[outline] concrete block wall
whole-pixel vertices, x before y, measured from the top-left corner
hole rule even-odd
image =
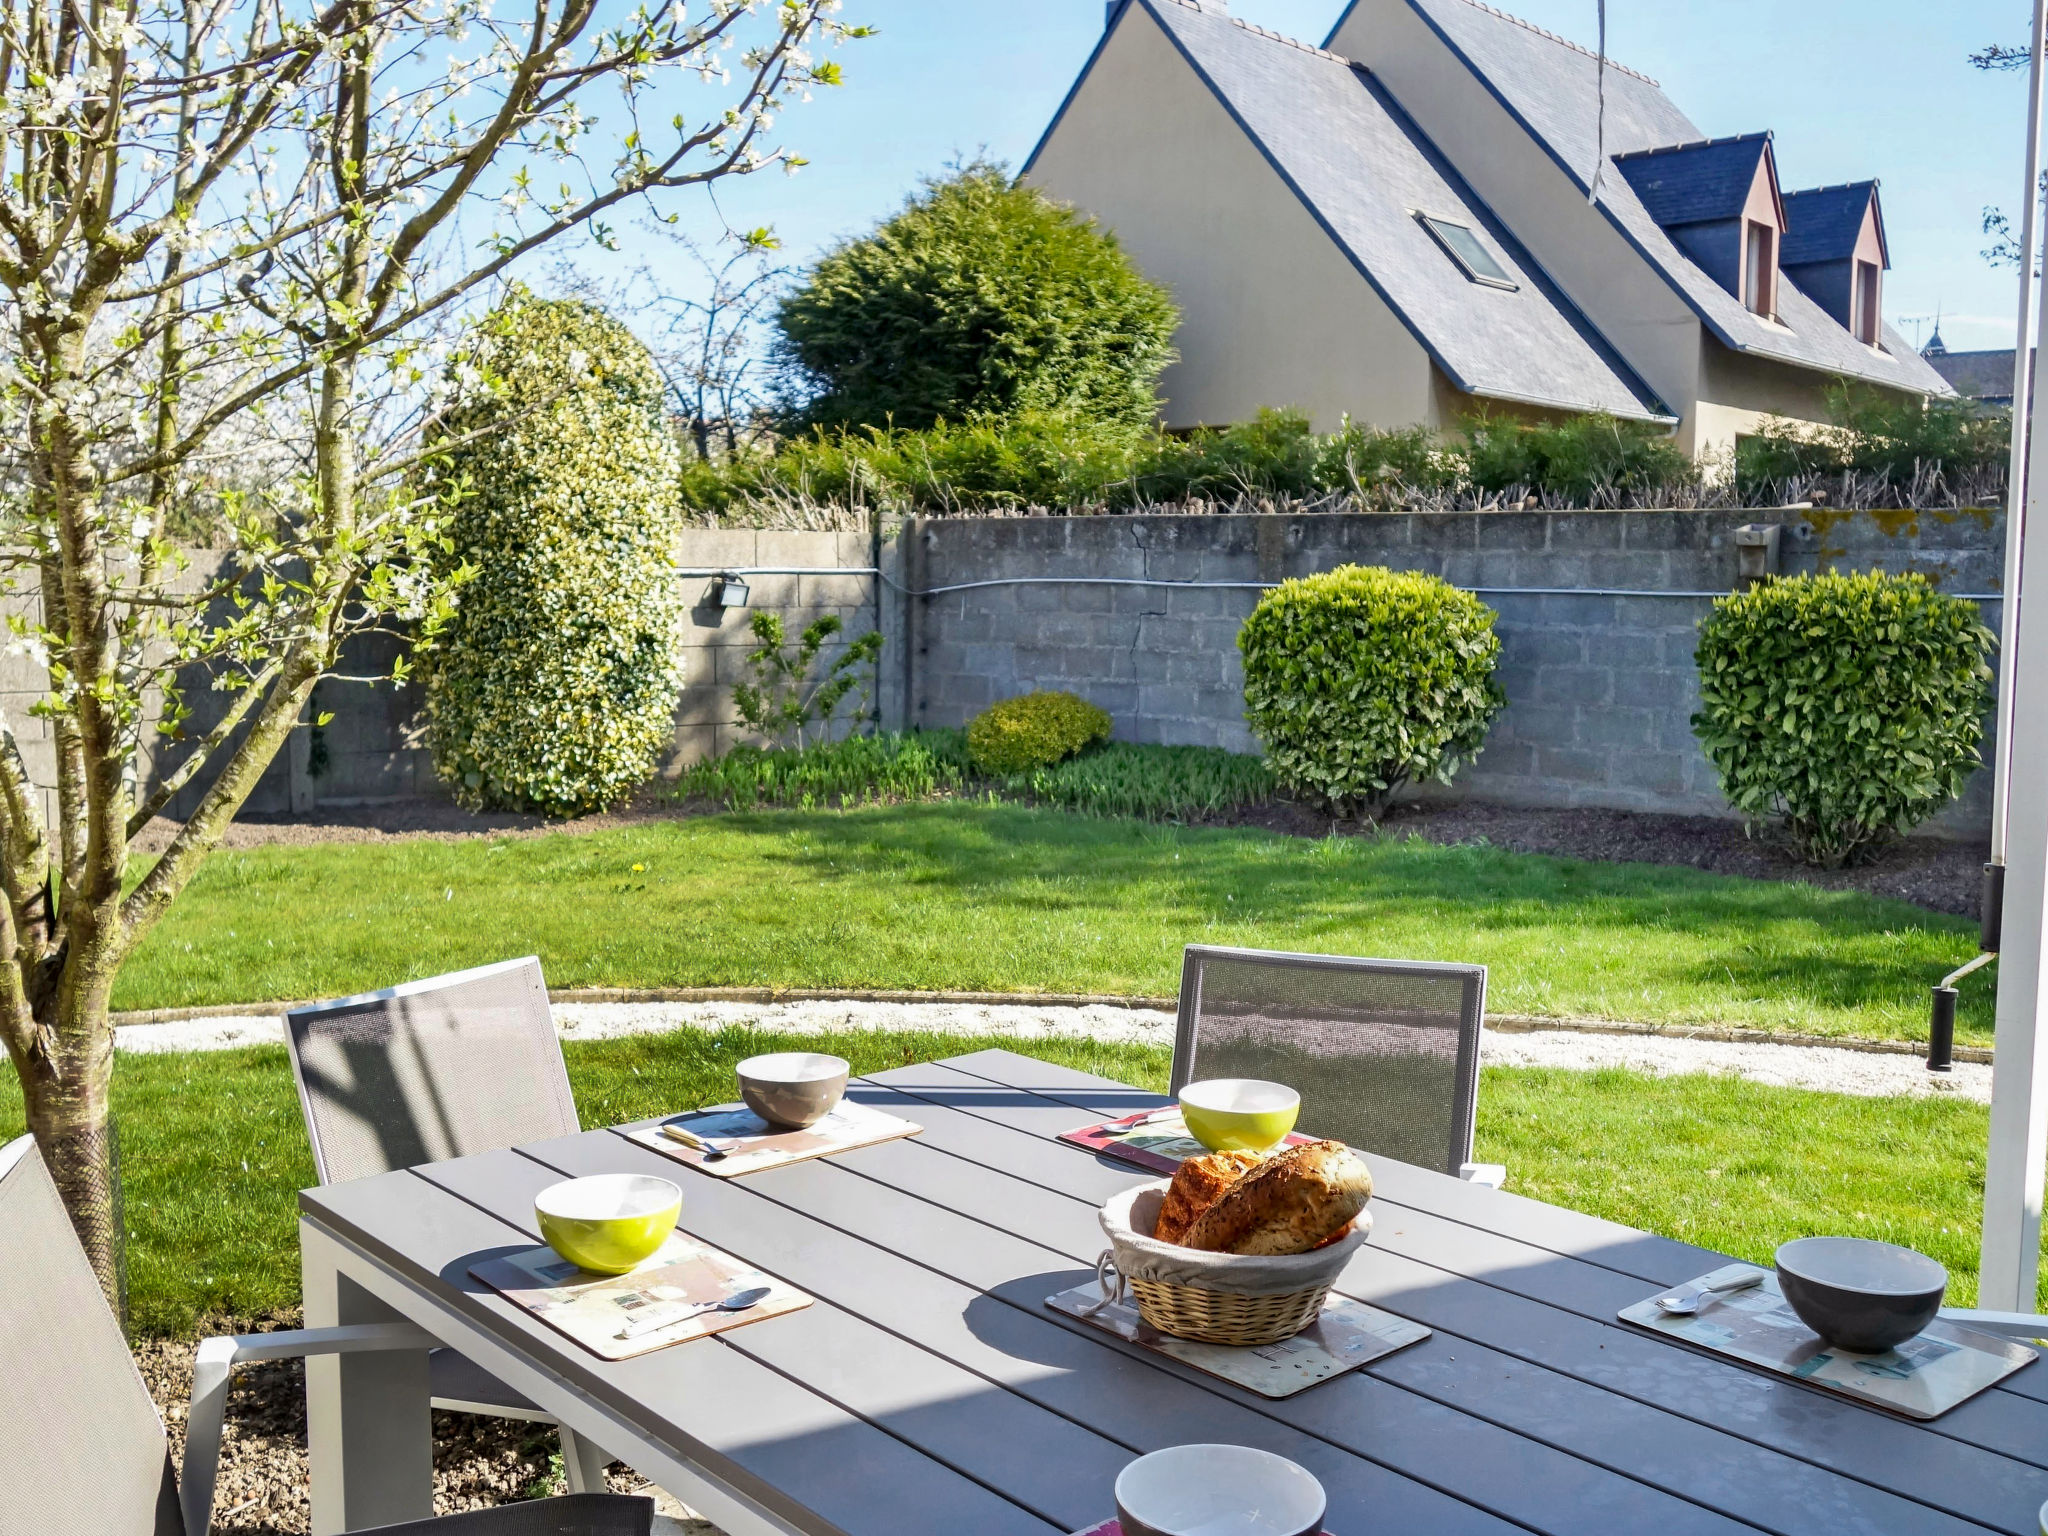
[[[1735,528],[1754,521],[1782,526],[1779,571],[1920,570],[1949,591],[1995,594],[2002,564],[2003,518],[1984,511],[1912,514],[1754,510],[1701,512],[1371,514],[911,520],[906,562],[921,589],[1024,577],[1030,582],[939,593],[913,602],[915,722],[955,727],[995,700],[1039,688],[1069,688],[1111,711],[1122,739],[1258,750],[1243,718],[1237,631],[1264,583],[1355,562],[1427,571],[1480,593],[1500,614],[1501,678],[1510,698],[1479,760],[1433,796],[1536,806],[1585,806],[1728,815],[1712,769],[1690,731],[1698,694],[1693,658],[1697,622],[1716,594],[1739,585]],[[1956,836],[1978,836],[1989,808],[1986,773],[1937,828]],[[1998,604],[1985,603],[1986,623],[1997,628]],[[1169,584],[1189,581],[1242,584],[1191,588]]]

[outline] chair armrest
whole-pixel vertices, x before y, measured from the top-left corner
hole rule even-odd
[[[1939,1319],[1980,1332],[2011,1340],[2028,1341],[2048,1339],[2048,1316],[2013,1312],[1991,1311],[1943,1307],[1938,1314]]]
[[[1468,1162],[1461,1165],[1458,1175],[1460,1179],[1482,1187],[1500,1189],[1504,1183],[1506,1170],[1504,1165],[1498,1164]]]
[[[186,1420],[186,1441],[180,1485],[180,1499],[188,1536],[208,1536],[229,1385],[234,1365],[245,1362],[333,1354],[402,1349],[431,1350],[441,1341],[411,1323],[393,1322],[207,1338],[200,1343],[195,1359],[192,1392]]]

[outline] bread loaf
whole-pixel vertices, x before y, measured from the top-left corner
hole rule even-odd
[[[1153,1235],[1160,1241],[1181,1244],[1187,1231],[1240,1177],[1263,1162],[1265,1154],[1249,1151],[1222,1151],[1184,1160],[1177,1169],[1163,1200]]]
[[[1366,1205],[1373,1187],[1367,1166],[1341,1142],[1327,1140],[1303,1144],[1274,1155],[1233,1183],[1188,1229],[1180,1241],[1188,1247],[1215,1252],[1251,1255],[1293,1255],[1310,1251],[1348,1226]]]

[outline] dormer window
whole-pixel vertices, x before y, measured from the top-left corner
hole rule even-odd
[[[1777,230],[1766,224],[1752,220],[1746,222],[1743,303],[1752,312],[1767,319],[1775,316],[1776,246]]]
[[[1881,304],[1880,295],[1882,269],[1877,263],[1858,259],[1855,263],[1855,287],[1853,309],[1856,338],[1867,346],[1879,345]]]
[[[1463,224],[1425,214],[1417,214],[1420,221],[1444,251],[1472,282],[1511,291],[1519,287],[1479,240],[1471,228]]]

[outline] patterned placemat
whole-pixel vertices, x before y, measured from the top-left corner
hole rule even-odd
[[[1351,1299],[1331,1295],[1317,1321],[1290,1339],[1264,1346],[1231,1346],[1202,1343],[1163,1334],[1144,1323],[1132,1296],[1105,1303],[1100,1285],[1093,1281],[1047,1298],[1044,1305],[1087,1324],[1269,1398],[1288,1397],[1431,1336],[1430,1329]]]
[[[621,1360],[809,1307],[814,1298],[717,1249],[676,1231],[656,1254],[623,1275],[600,1275],[583,1270],[544,1245],[478,1262],[470,1267],[471,1275],[591,1352],[607,1360]],[[768,1295],[743,1311],[695,1310],[758,1287]]]
[[[2033,1349],[1938,1320],[1911,1341],[1877,1355],[1835,1349],[1809,1330],[1784,1300],[1775,1275],[1767,1272],[1756,1287],[1704,1298],[1697,1314],[1676,1317],[1662,1312],[1654,1296],[1620,1311],[1620,1319],[1657,1335],[1803,1382],[1807,1385],[1916,1420],[1932,1420],[2032,1362],[2038,1355]],[[1754,1265],[1726,1265],[1691,1285],[1731,1280]]]
[[[1089,1125],[1058,1134],[1059,1140],[1165,1175],[1172,1175],[1183,1161],[1209,1151],[1188,1131],[1177,1104]],[[1297,1132],[1287,1136],[1284,1146],[1304,1145],[1317,1139]]]
[[[917,1124],[852,1100],[843,1100],[831,1113],[807,1128],[777,1131],[741,1105],[726,1105],[680,1115],[628,1133],[631,1139],[713,1176],[731,1178],[922,1133]],[[678,1138],[674,1131],[685,1132],[702,1146]]]

